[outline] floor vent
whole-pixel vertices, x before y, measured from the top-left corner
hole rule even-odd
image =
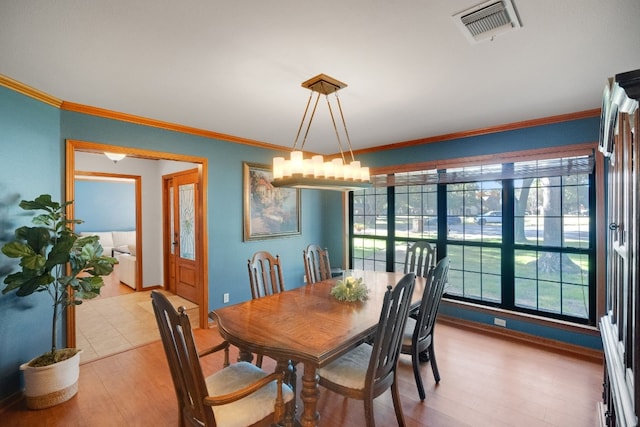
[[[453,15],[454,20],[471,43],[476,43],[487,40],[492,40],[498,35],[521,27],[522,26],[514,5],[511,0],[491,0],[477,5]]]

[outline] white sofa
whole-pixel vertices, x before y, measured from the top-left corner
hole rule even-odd
[[[119,263],[119,278],[121,282],[136,290],[136,273],[137,269],[136,254],[136,230],[133,231],[119,231],[97,232],[88,231],[79,233],[81,236],[94,235],[98,236],[103,249],[103,255],[112,256],[118,259]]]
[[[124,283],[130,287],[135,290],[137,281],[137,265],[136,256],[131,254],[121,254],[117,256],[119,263],[119,268],[118,273],[120,282]]]

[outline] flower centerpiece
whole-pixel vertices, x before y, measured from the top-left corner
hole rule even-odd
[[[365,301],[368,297],[368,289],[364,283],[362,278],[356,278],[349,276],[342,279],[338,280],[330,292],[331,295],[340,301],[348,302],[359,301]]]

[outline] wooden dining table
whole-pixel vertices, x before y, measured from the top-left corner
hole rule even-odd
[[[374,333],[379,319],[385,293],[388,285],[394,286],[405,274],[357,270],[353,270],[351,276],[362,279],[369,289],[368,298],[361,302],[341,302],[329,294],[337,279],[331,279],[307,285],[276,294],[217,309],[208,316],[216,322],[222,337],[242,350],[266,355],[278,361],[278,369],[285,370],[289,360],[295,361],[304,366],[300,396],[303,406],[298,423],[305,427],[317,426],[320,418],[317,408],[319,393],[317,370],[359,345]],[[411,304],[417,307],[422,297],[427,282],[423,277],[417,277]],[[290,416],[288,424],[293,423]]]

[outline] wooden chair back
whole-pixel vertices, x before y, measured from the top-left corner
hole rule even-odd
[[[248,270],[252,295],[252,299],[256,299],[265,296],[270,295],[284,291],[284,279],[282,275],[282,270],[280,260],[278,255],[274,256],[266,251],[257,251],[248,262]]]
[[[372,346],[367,343],[362,344],[322,368],[318,369],[319,384],[337,393],[347,397],[362,400],[364,404],[365,419],[363,424],[369,427],[375,427],[374,412],[374,399],[391,388],[394,409],[399,427],[405,424],[400,397],[397,373],[398,360],[415,284],[415,273],[407,273],[393,288],[389,285],[384,295],[383,303]]]
[[[424,400],[426,396],[422,380],[420,368],[420,363],[429,360],[436,384],[441,380],[437,364],[434,346],[434,329],[439,306],[448,280],[449,258],[445,257],[438,262],[435,268],[431,268],[427,278],[427,282],[420,305],[416,312],[411,314],[412,318],[407,325],[407,329],[404,334],[401,353],[411,355],[414,375],[420,399]],[[413,326],[413,331],[409,328]]]
[[[415,282],[415,274],[407,273],[392,290],[390,285],[385,295],[366,377],[365,382],[365,389],[367,394],[373,397],[390,387],[395,380],[396,371],[402,340],[403,333],[409,310]]]
[[[435,268],[430,275],[429,285],[425,289],[417,317],[416,327],[414,333],[413,341],[417,344],[426,340],[430,337],[433,332],[440,303],[444,292],[445,286],[448,281],[449,261],[449,257],[445,257],[440,260]]]
[[[419,277],[427,277],[430,269],[435,266],[436,260],[436,250],[434,245],[425,241],[418,241],[411,245],[408,244],[405,258],[404,273],[414,273]]]
[[[208,394],[206,385],[192,333],[189,319],[183,306],[177,312],[165,295],[156,291],[152,291],[151,298],[163,345],[169,365],[178,402],[180,417],[180,425],[216,426],[213,412],[211,407],[204,404],[204,399]]]
[[[332,277],[328,249],[322,249],[319,245],[310,244],[307,248],[303,250],[303,257],[307,284],[310,284],[329,279]]]

